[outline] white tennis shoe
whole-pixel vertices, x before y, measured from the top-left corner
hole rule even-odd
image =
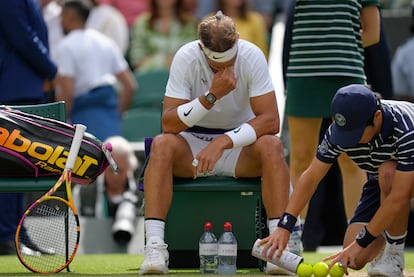
[[[368,264],[367,268],[367,272],[369,276],[376,276],[399,277],[404,276],[403,272],[405,263],[404,254],[404,244],[398,244],[400,245],[386,243],[386,244],[382,252],[373,260]]]
[[[168,245],[159,237],[150,237],[145,247],[145,257],[143,262],[140,268],[139,274],[144,275],[151,274],[155,274],[159,275],[168,273],[169,255],[167,248]]]

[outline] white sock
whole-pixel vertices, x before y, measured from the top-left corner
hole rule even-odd
[[[405,239],[407,234],[407,230],[403,235],[394,236],[390,235],[387,231],[385,231],[386,239],[386,247],[391,247],[394,249],[401,250],[403,251],[405,247]]]
[[[279,218],[274,218],[276,219],[271,219],[269,220],[268,218],[267,223],[269,231],[269,233],[272,233],[277,227],[279,222]]]
[[[146,220],[145,221],[145,231],[146,241],[148,241],[150,237],[152,237],[156,236],[164,240],[165,222],[161,220],[148,219]]]

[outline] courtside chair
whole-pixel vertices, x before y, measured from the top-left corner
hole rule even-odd
[[[24,192],[47,191],[56,181],[58,177],[55,176],[51,177],[27,178],[28,177],[20,178],[18,177],[14,178],[0,178],[0,192]],[[66,122],[66,116],[65,103],[62,101],[57,102],[43,104],[31,105],[7,106],[1,106],[4,107],[8,107],[12,109],[20,110],[24,112],[33,114],[54,119]]]
[[[165,90],[169,75],[169,70],[155,70],[157,71],[139,72],[134,73],[138,86],[133,100],[129,109],[141,109],[154,108],[162,111],[162,103],[164,96]]]
[[[143,109],[139,108],[126,111],[123,115],[122,122],[121,121],[122,135],[123,137],[132,142],[143,142],[146,137],[153,137],[160,133],[161,133],[161,111],[157,109]]]

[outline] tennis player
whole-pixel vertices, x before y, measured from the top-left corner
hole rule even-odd
[[[260,49],[250,42],[240,39],[233,20],[219,11],[216,15],[205,19],[199,24],[198,31],[199,39],[184,45],[176,54],[173,61],[165,94],[162,120],[163,134],[154,138],[152,145],[150,159],[144,175],[145,201],[145,221],[146,239],[145,258],[140,270],[140,274],[167,274],[169,254],[164,240],[165,222],[172,198],[173,184],[173,176],[188,178],[207,177],[213,175],[240,177],[262,177],[262,193],[263,201],[269,220],[269,228],[272,232],[276,227],[288,201],[290,186],[289,175],[283,152],[282,143],[276,135],[279,131],[279,117],[274,89],[266,60]],[[292,243],[300,253],[300,238]]]

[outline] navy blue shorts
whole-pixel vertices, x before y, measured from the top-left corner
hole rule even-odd
[[[372,218],[374,216],[380,205],[380,189],[379,184],[377,179],[371,177],[364,186],[363,185],[362,194],[353,216],[350,221],[350,223],[368,223]]]

